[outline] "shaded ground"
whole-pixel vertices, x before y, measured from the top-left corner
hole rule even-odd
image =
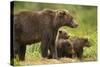
[[[75,62],[79,62],[79,60],[77,59],[64,58],[58,59],[60,60],[52,59],[39,59],[35,60],[37,59],[34,60],[30,58],[31,59],[26,59],[25,61],[21,62],[20,61],[20,65],[30,65],[39,64],[37,65],[44,64],[57,64],[66,63]]]
[[[76,62],[74,63],[79,62],[83,62],[84,60],[73,59],[69,58],[62,58],[58,60],[54,59],[35,59],[35,60],[31,58],[27,58],[25,61],[21,62],[20,61],[20,65],[35,65],[48,64],[58,64],[67,63],[71,63]],[[85,61],[94,61],[96,60],[90,59],[85,59]]]

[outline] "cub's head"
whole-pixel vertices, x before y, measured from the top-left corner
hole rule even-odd
[[[58,32],[58,39],[68,39],[70,37],[68,33],[64,31],[60,30]]]

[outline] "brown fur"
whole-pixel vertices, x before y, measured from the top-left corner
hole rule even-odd
[[[56,40],[56,44],[57,52],[59,58],[63,57],[67,57],[69,55],[67,54],[72,54],[73,53],[73,49],[72,45],[69,40],[68,40],[70,36],[69,36],[67,32],[60,30],[57,35],[58,36]],[[48,58],[50,58],[48,59],[52,58],[50,54],[49,54]]]
[[[65,40],[64,38],[63,40],[59,39],[57,42],[57,46],[59,50],[57,51],[58,53],[58,57],[60,53],[60,55],[63,55],[60,57],[64,57],[64,56],[72,58],[76,57],[80,59],[82,58],[83,52],[83,48],[86,47],[90,47],[90,45],[88,39],[86,38],[72,37],[72,38]],[[67,52],[61,52],[62,50],[65,51]],[[68,45],[70,46],[65,46]]]
[[[88,39],[89,38],[84,38],[74,37],[70,39],[72,43],[76,56],[80,59],[82,58],[83,52],[83,48],[86,47],[90,47],[90,45]]]
[[[13,27],[13,46],[15,47],[12,47],[17,49],[15,51],[13,50],[15,52],[17,52],[18,55],[20,60],[24,60],[25,58],[26,44],[29,44],[39,42],[41,41],[41,49],[42,57],[45,57],[43,58],[47,57],[48,53],[48,49],[50,49],[50,52],[53,58],[57,58],[57,53],[55,45],[55,41],[58,29],[62,26],[68,26],[72,28],[78,27],[77,26],[77,25],[73,20],[73,18],[67,10],[51,10],[47,9],[49,10],[35,11],[34,12],[28,11],[24,11],[19,13],[15,15],[14,14]],[[16,46],[17,44],[18,48]],[[16,55],[15,53],[14,54]]]

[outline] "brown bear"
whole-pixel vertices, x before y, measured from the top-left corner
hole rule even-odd
[[[13,15],[11,15],[13,19],[12,20],[14,21],[10,22],[14,24],[12,25],[13,29],[13,33],[10,34],[13,34],[12,40],[13,38],[13,43],[11,45],[12,49],[11,47],[11,59],[13,59],[16,54],[18,54],[19,60],[24,60],[25,58],[26,45],[29,44],[39,42],[41,42],[41,49],[42,57],[45,58],[48,56],[48,49],[49,49],[52,56],[52,58],[57,58],[57,50],[55,45],[55,41],[58,29],[63,26],[67,26],[73,28],[75,28],[79,25],[75,22],[74,21],[74,20],[70,13],[69,14],[68,10],[60,10],[44,9],[46,10],[36,11],[23,11],[17,14]]]
[[[76,57],[80,59],[81,59],[83,54],[83,48],[86,47],[90,47],[91,45],[89,43],[88,38],[72,37],[68,39],[69,38],[64,39],[66,38],[59,38],[60,35],[62,36],[62,33],[61,35],[60,33],[56,42],[57,52],[59,58],[64,57],[75,58]],[[48,57],[51,58],[50,54]]]
[[[75,52],[76,57],[80,59],[82,58],[83,52],[83,48],[86,47],[90,47],[91,45],[90,46],[88,38],[76,37],[72,37],[70,40],[70,41],[72,44],[73,48]]]
[[[66,57],[74,58],[76,57],[80,59],[82,58],[82,55],[83,55],[83,49],[84,47],[90,47],[91,45],[89,44],[88,38],[82,38],[82,37],[72,37],[66,40],[62,40],[60,39],[57,41],[57,48],[60,49],[57,52],[59,57],[59,54],[61,55],[61,57],[64,57],[65,56]],[[58,52],[62,51],[61,53]],[[65,43],[64,45],[63,43]],[[67,47],[65,47],[67,45]],[[66,52],[64,52],[65,50]],[[68,52],[71,51],[71,52]],[[61,45],[59,46],[59,45]],[[61,43],[60,42],[61,42]],[[68,46],[69,45],[69,46]],[[63,50],[63,51],[62,50]]]
[[[59,30],[57,35],[56,39],[69,39],[70,35],[66,32],[62,30]]]
[[[59,30],[56,38],[56,42],[55,42],[57,50],[58,58],[69,56],[67,55],[70,54],[72,55],[73,53],[73,49],[72,44],[68,41],[69,37],[70,37],[68,33],[62,30],[60,30],[60,32]],[[48,56],[49,59],[52,58],[50,53]]]

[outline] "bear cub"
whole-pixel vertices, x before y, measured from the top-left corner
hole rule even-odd
[[[85,37],[81,38],[83,37],[74,37],[70,38],[70,41],[72,45],[75,52],[75,56],[80,59],[82,58],[83,52],[83,48],[86,47],[90,47],[91,45],[89,43],[89,39],[87,38],[83,38]]]
[[[67,54],[73,54],[73,49],[71,44],[68,40],[70,36],[69,35],[67,32],[60,30],[59,30],[57,35],[55,43],[56,45],[57,52],[58,58],[65,57],[67,57]],[[50,53],[48,57],[49,59],[52,58]]]
[[[55,42],[57,50],[57,54],[59,58],[64,57],[68,57],[73,58],[77,57],[77,58],[81,59],[83,54],[83,48],[86,47],[90,47],[91,45],[90,46],[88,38],[80,37],[73,37],[69,36],[67,32],[60,30],[58,33],[57,37],[56,38],[56,42]]]

